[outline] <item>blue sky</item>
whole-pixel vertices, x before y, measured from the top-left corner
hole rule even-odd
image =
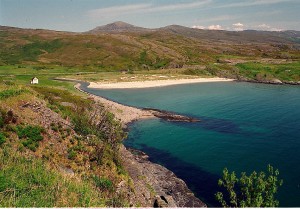
[[[300,0],[246,0],[242,1],[234,0],[150,0],[142,0],[0,0],[0,25],[12,26],[26,28],[37,28],[79,32],[87,31],[95,27],[117,21],[124,21],[139,26],[151,28],[155,28],[175,24],[191,27],[210,29],[239,30],[249,29],[264,30],[300,30]]]

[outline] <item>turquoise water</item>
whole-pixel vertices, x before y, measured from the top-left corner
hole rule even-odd
[[[265,170],[269,163],[280,170],[280,176],[284,180],[284,184],[280,189],[278,197],[280,201],[280,206],[300,206],[300,86],[282,86],[232,82],[223,82],[221,83],[207,83],[171,86],[167,87],[142,89],[108,90],[87,90],[90,92],[131,106],[158,108],[192,116],[199,118],[202,122],[194,123],[169,122],[156,119],[138,121],[130,125],[129,138],[125,141],[125,145],[145,151],[152,161],[162,164],[171,170],[178,176],[183,179],[198,197],[210,205],[217,206],[213,194],[218,190],[217,181],[221,174],[224,167],[239,173],[243,171],[250,172],[254,170]]]

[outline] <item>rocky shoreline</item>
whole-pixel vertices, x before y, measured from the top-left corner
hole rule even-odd
[[[278,79],[268,80],[257,80],[245,78],[240,78],[234,81],[241,82],[257,83],[264,84],[281,85],[300,85],[300,81],[296,82],[298,81],[282,81]]]
[[[147,111],[154,115],[155,117],[160,118],[164,120],[176,122],[199,122],[200,120],[196,118],[191,117],[183,115],[180,115],[176,113],[168,111],[162,110],[151,108],[143,108],[143,110]]]
[[[173,172],[162,166],[151,162],[146,154],[140,151],[127,148],[122,144],[119,151],[124,166],[128,172],[133,182],[134,191],[128,191],[128,188],[122,188],[121,184],[119,190],[123,190],[122,193],[127,193],[131,203],[134,205],[139,205],[143,207],[207,207],[206,204],[199,200],[187,186],[185,182],[176,176]],[[127,124],[136,120],[156,117],[170,121],[193,122],[198,122],[199,120],[195,118],[192,118],[165,111],[154,109],[140,109],[123,105],[89,93],[80,88],[81,84],[77,83],[74,87],[78,90],[87,94],[91,98],[102,103],[108,110],[115,114],[115,116],[123,125],[126,129]]]
[[[146,207],[192,207],[206,207],[206,204],[194,196],[194,195],[189,189],[184,181],[180,179],[172,172],[166,168],[158,164],[152,163],[148,158],[147,154],[138,150],[126,148],[123,144],[120,149],[120,153],[123,163],[123,165],[128,172],[134,183],[135,195],[131,195],[131,202],[138,202]]]

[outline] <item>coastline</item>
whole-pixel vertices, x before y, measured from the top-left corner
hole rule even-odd
[[[193,192],[188,187],[184,181],[176,176],[173,172],[158,164],[150,162],[146,154],[140,151],[127,148],[122,144],[119,151],[123,164],[133,181],[133,186],[136,192],[128,192],[131,202],[140,203],[144,207],[152,207],[156,206],[163,207],[208,207],[201,200],[194,196]],[[92,94],[83,90],[79,87],[82,85],[78,83],[73,87],[87,95],[92,99],[99,102],[111,112],[115,114],[115,116],[122,124],[125,129],[129,123],[137,120],[154,118],[156,117],[151,110],[144,110],[133,107],[126,106]]]
[[[188,79],[160,80],[156,80],[136,81],[122,82],[104,83],[90,82],[90,86],[89,84],[88,88],[112,89],[118,89],[139,88],[144,88],[161,87],[173,85],[188,84],[198,83],[215,82],[224,82],[235,81],[234,79],[230,79],[224,78],[215,77],[213,78],[200,78]]]
[[[144,110],[133,107],[128,106],[118,103],[90,93],[85,91],[80,88],[81,85],[82,84],[78,83],[73,87],[80,91],[88,95],[89,97],[90,98],[103,104],[106,109],[114,114],[116,118],[117,119],[121,122],[124,128],[130,123],[137,120],[144,119],[155,118],[155,117],[151,112],[151,111]]]

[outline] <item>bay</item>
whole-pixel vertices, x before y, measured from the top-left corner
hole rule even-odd
[[[191,190],[202,200],[210,206],[218,206],[213,196],[219,189],[217,182],[221,176],[223,168],[227,167],[230,171],[234,171],[238,174],[243,171],[248,172],[266,170],[268,163],[279,169],[284,184],[279,190],[278,198],[282,207],[300,207],[300,100],[300,86],[273,85],[233,82],[220,82],[216,83],[203,83],[141,89],[120,89],[112,90],[88,89],[84,87],[86,91],[130,106],[156,108],[170,111],[199,118],[201,122],[195,123],[169,122],[157,119],[143,120],[131,124],[128,138],[124,142],[126,146],[142,150],[150,156],[150,160],[163,165],[171,170],[186,182]]]

